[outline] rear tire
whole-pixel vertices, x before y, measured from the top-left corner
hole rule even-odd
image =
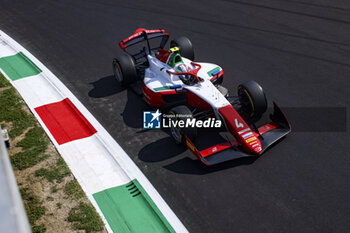
[[[195,141],[195,140],[197,136],[197,128],[193,127],[186,127],[182,128],[171,125],[170,129],[172,138],[174,139],[175,143],[179,144],[185,141],[185,136],[187,136],[191,141]],[[169,113],[170,114],[174,116],[173,120],[184,120],[186,123],[186,119],[193,119],[193,117],[192,113],[188,107],[184,105],[180,105],[180,106],[175,107],[170,110]],[[176,117],[176,115],[185,115],[187,116],[182,116]]]
[[[114,76],[119,84],[122,86],[127,86],[137,81],[137,77],[138,78],[134,60],[131,56],[126,54],[123,54],[113,59],[113,64],[112,62]]]
[[[265,94],[262,88],[257,82],[253,81],[248,81],[238,86],[238,95],[241,99],[242,109],[248,116],[252,118],[259,119],[266,110],[267,108],[267,102]]]
[[[170,46],[173,47],[178,47],[181,55],[186,58],[192,61],[193,61],[195,57],[194,54],[194,50],[191,42],[188,38],[183,36],[171,41]]]

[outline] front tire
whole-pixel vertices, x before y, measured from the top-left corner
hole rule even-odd
[[[113,59],[113,64],[112,62],[114,76],[119,84],[122,86],[127,86],[137,81],[137,77],[138,78],[134,60],[131,56],[126,54],[123,54]]]
[[[253,81],[248,81],[238,86],[238,95],[240,98],[240,100],[242,107],[243,112],[247,113],[248,117],[259,119],[266,110],[267,108],[267,102],[265,94],[262,88],[257,82]]]
[[[185,141],[185,136],[187,136],[191,141],[195,141],[195,140],[197,136],[197,128],[193,127],[185,127],[181,128],[177,126],[175,127],[174,128],[173,123],[170,128],[172,138],[174,139],[175,143],[179,144]],[[186,119],[193,119],[193,117],[192,113],[188,107],[184,105],[180,105],[171,109],[169,112],[170,115],[173,115],[172,121],[184,120],[186,124]]]
[[[193,61],[195,57],[194,54],[194,50],[191,42],[188,38],[183,36],[171,41],[170,46],[173,47],[178,47],[181,55],[182,56],[189,59],[189,60]]]

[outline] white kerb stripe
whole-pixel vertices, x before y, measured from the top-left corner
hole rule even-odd
[[[17,51],[7,44],[7,42],[3,40],[0,40],[0,58],[14,55],[18,53]],[[0,30],[0,37],[2,33],[1,32]]]
[[[24,99],[30,101],[26,101],[32,110],[33,109],[40,106],[56,102],[62,101],[63,97],[58,93],[41,73],[40,74],[24,78],[19,79],[13,82],[13,84]]]
[[[73,172],[76,176],[81,177],[81,182],[85,183],[86,191],[92,194],[113,187],[122,185],[131,181],[120,166],[104,147],[96,137],[94,134],[92,136],[63,144],[59,146],[59,150],[69,164]]]

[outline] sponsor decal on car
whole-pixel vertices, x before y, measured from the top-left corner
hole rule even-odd
[[[253,137],[251,137],[247,139],[246,140],[247,143],[251,142],[257,139],[255,136]]]
[[[254,136],[252,132],[248,132],[250,133],[247,133],[241,136],[244,138],[245,139],[251,136]]]

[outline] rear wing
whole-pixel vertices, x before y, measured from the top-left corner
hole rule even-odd
[[[123,40],[119,42],[119,45],[122,50],[135,58],[141,57],[140,54],[144,52],[138,52],[140,53],[133,54],[126,50],[129,47],[142,42],[147,41],[149,44],[148,40],[150,41],[153,39],[157,38],[161,38],[160,44],[152,45],[151,50],[159,49],[163,49],[165,45],[169,38],[169,35],[162,29],[149,30],[144,28],[138,28],[134,33],[134,34]]]

